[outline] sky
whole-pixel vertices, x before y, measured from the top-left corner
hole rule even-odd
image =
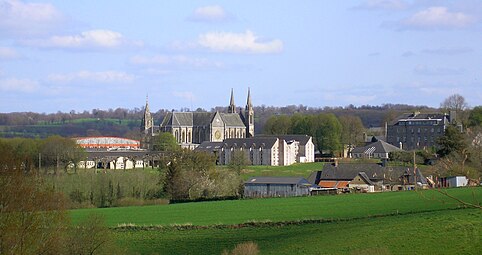
[[[243,107],[246,103],[247,91],[250,87],[253,104],[270,106],[303,105],[311,107],[359,105],[405,104],[439,107],[444,98],[456,93],[462,95],[470,106],[482,105],[482,0],[437,1],[425,0],[309,1],[253,0],[211,1],[146,0],[142,1],[98,1],[0,0],[0,112],[64,112],[116,108],[142,108],[148,96],[151,112],[160,109],[203,108],[208,110],[216,106],[227,106],[233,88],[237,107]]]

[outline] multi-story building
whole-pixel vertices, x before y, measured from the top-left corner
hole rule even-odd
[[[442,136],[443,136],[446,128],[449,124],[455,124],[455,113],[451,111],[451,114],[433,113],[422,113],[416,112],[414,113],[407,113],[400,116],[394,121],[387,125],[387,142],[404,150],[427,149],[431,147],[437,147],[437,139]]]
[[[314,162],[314,145],[310,136],[302,135],[287,135],[283,136],[263,136],[248,138],[226,139],[221,142],[205,142],[195,149],[215,153],[218,158],[218,164],[225,165],[230,163],[235,152],[242,152],[252,165],[264,165],[279,166],[290,165],[296,163]]]

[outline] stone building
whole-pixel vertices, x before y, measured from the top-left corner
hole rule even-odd
[[[254,137],[254,111],[251,99],[250,91],[248,88],[248,94],[245,108],[236,113],[236,107],[234,101],[234,94],[232,89],[231,94],[230,102],[227,113],[223,113],[218,111],[214,112],[171,112],[166,115],[159,126],[159,131],[153,131],[153,123],[148,120],[152,120],[147,103],[141,128],[143,139],[144,148],[148,148],[149,138],[155,135],[159,132],[168,132],[172,134],[180,145],[185,148],[193,148],[205,141],[214,142],[220,142],[226,139],[235,138]]]
[[[431,114],[415,112],[416,113],[407,113],[400,116],[394,121],[387,126],[387,141],[388,143],[405,150],[425,149],[438,146],[436,142],[438,138],[444,135],[446,127],[450,124],[456,124],[455,119],[455,111],[450,114],[435,113]]]

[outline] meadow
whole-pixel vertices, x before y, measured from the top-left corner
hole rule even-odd
[[[237,244],[249,241],[253,241],[259,245],[260,254],[480,254],[481,247],[482,213],[480,209],[465,209],[461,210],[446,210],[404,215],[336,222],[304,224],[299,225],[260,227],[251,227],[235,229],[231,228],[218,228],[187,230],[171,230],[157,231],[153,230],[127,231],[114,231],[114,236],[120,246],[125,247],[130,253],[145,254],[220,254],[225,250],[230,250]]]
[[[291,221],[306,219],[339,219],[362,218],[377,215],[401,214],[457,208],[461,205],[456,201],[433,190],[396,192],[318,196],[304,197],[282,198],[252,199],[188,203],[135,207],[126,207],[83,209],[69,211],[74,224],[94,212],[105,216],[107,226],[114,227],[120,224],[155,225],[190,224],[194,225],[237,224],[253,221],[270,221],[274,222]],[[465,201],[470,201],[474,203],[481,203],[475,199],[482,199],[482,187],[471,188],[446,189],[449,194]]]
[[[314,162],[312,163],[297,163],[292,165],[286,166],[273,166],[249,165],[244,168],[241,172],[241,176],[245,181],[251,177],[256,176],[299,176],[307,178],[313,171],[317,171],[323,168],[323,162]],[[219,166],[225,168],[228,166]]]

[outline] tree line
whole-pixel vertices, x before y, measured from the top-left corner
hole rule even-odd
[[[363,136],[365,129],[361,120],[358,116],[347,115],[338,117],[331,113],[307,114],[296,113],[292,115],[276,115],[269,118],[266,122],[264,130],[265,134],[274,135],[299,134],[312,136],[316,149],[322,153],[326,152],[336,156],[340,153],[344,145],[358,146],[363,144],[364,140]]]

